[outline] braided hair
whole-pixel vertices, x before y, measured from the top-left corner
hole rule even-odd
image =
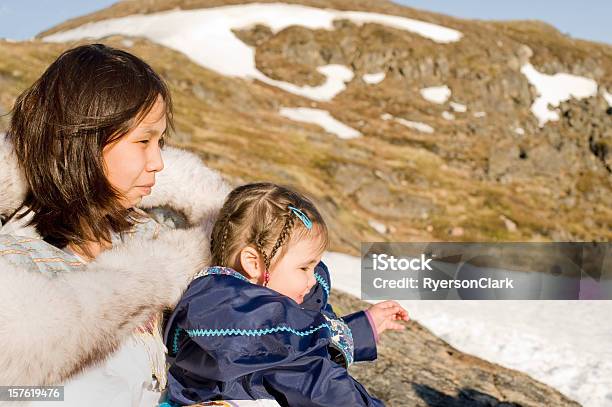
[[[250,244],[261,255],[265,267],[264,274],[264,286],[268,281],[270,268],[275,259],[283,256],[292,238],[300,238],[308,235],[321,237],[321,251],[328,246],[328,230],[323,218],[310,199],[288,187],[269,183],[253,183],[241,186],[233,190],[228,196],[220,212],[211,235],[211,257],[214,265],[237,268],[241,250]],[[289,207],[299,208],[312,222],[313,228],[305,227],[301,220],[296,223],[296,216]]]

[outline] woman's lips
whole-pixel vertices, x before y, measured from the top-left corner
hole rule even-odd
[[[151,193],[153,185],[155,184],[149,184],[140,186],[139,187],[144,193],[144,195],[148,195]]]

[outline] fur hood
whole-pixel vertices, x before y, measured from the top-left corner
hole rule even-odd
[[[62,383],[87,367],[106,358],[138,327],[143,325],[152,314],[174,307],[195,273],[208,264],[210,256],[208,238],[217,213],[230,189],[217,172],[207,168],[196,155],[179,149],[168,147],[162,152],[166,168],[157,175],[152,194],[142,201],[142,208],[165,207],[181,212],[190,225],[188,229],[164,230],[153,240],[134,238],[103,253],[86,266],[86,271],[58,273],[52,278],[42,273],[28,272],[0,257],[0,338],[3,348],[0,354],[0,383],[7,385],[46,385]],[[22,202],[26,192],[26,185],[9,142],[0,135],[0,217],[10,215]]]
[[[4,135],[0,133],[0,217],[6,216],[12,213],[23,202],[27,190],[25,178],[19,168],[18,162],[11,145]]]

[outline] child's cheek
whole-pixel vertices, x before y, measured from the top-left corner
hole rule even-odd
[[[296,296],[299,296],[303,294],[307,286],[307,280],[302,273],[300,273],[293,276],[291,284],[292,290]]]

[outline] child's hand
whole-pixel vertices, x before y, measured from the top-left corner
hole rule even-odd
[[[409,317],[407,311],[398,303],[395,301],[390,300],[378,303],[370,307],[368,311],[375,325],[375,328],[378,335],[382,334],[386,329],[399,330],[404,330],[405,326],[393,321],[409,321]]]

